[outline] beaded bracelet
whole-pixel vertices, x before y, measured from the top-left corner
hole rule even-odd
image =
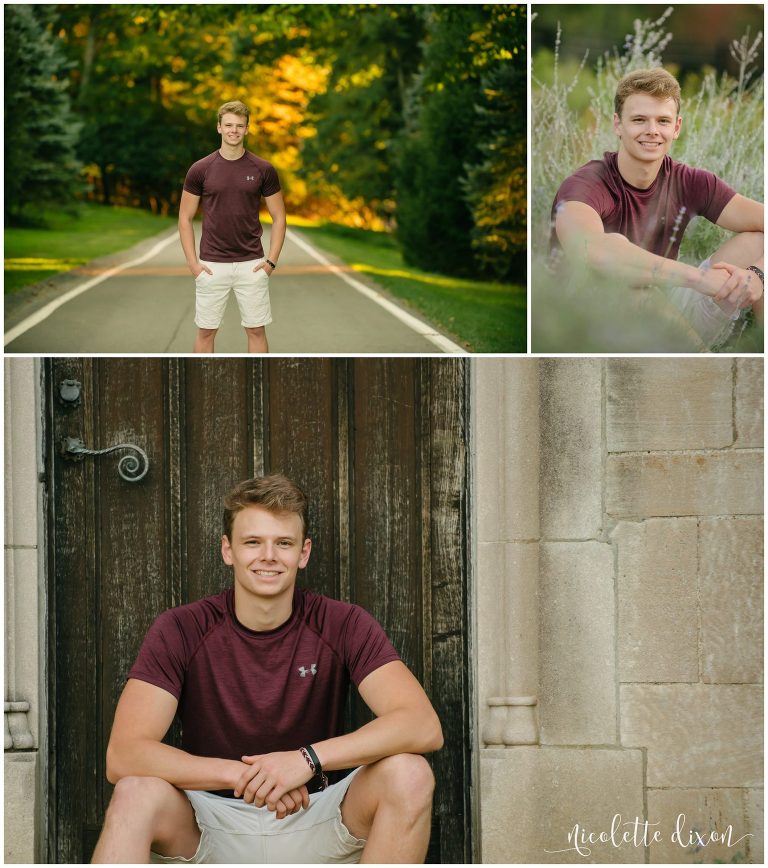
[[[302,755],[308,764],[312,772],[313,778],[320,777],[320,790],[326,789],[329,785],[327,775],[324,774],[318,757],[310,744],[299,749]]]

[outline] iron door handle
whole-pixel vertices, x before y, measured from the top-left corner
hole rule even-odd
[[[138,482],[146,476],[149,468],[149,460],[145,451],[139,447],[131,444],[119,444],[102,449],[91,449],[86,447],[82,440],[72,437],[63,437],[61,444],[61,455],[65,458],[71,460],[81,460],[88,456],[96,456],[103,455],[120,450],[130,450],[132,454],[123,455],[118,463],[118,472],[121,478],[128,482]]]

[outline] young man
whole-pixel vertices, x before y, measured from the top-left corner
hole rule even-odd
[[[679,83],[667,71],[657,68],[632,71],[619,81],[615,97],[614,130],[619,139],[618,153],[606,152],[602,160],[592,160],[563,182],[552,205],[553,247],[559,242],[567,256],[580,257],[599,272],[626,279],[631,285],[653,284],[667,289],[671,301],[682,310],[707,345],[712,345],[728,333],[739,310],[752,306],[757,316],[762,318],[764,205],[739,194],[711,172],[687,166],[667,156],[673,141],[679,137],[682,124]],[[676,260],[686,224],[697,214],[734,233],[700,268]]]
[[[93,862],[199,862],[203,863],[420,862],[425,859],[430,834],[433,775],[423,755],[442,747],[441,725],[423,689],[400,659],[377,622],[361,608],[296,588],[297,570],[306,566],[312,545],[305,528],[306,499],[300,489],[280,475],[243,481],[225,499],[222,559],[233,568],[234,587],[215,596],[164,612],[150,628],[117,706],[107,753],[107,777],[116,785]],[[353,733],[342,734],[343,708],[351,679],[376,718]],[[161,742],[177,713],[182,723],[182,750]],[[355,769],[342,779],[336,770]]]
[[[249,111],[241,101],[226,102],[219,110],[217,130],[221,136],[221,148],[191,166],[186,176],[179,211],[179,233],[186,260],[196,282],[196,323],[198,330],[194,352],[213,352],[215,336],[223,317],[230,290],[234,290],[247,336],[249,352],[265,353],[269,351],[264,327],[271,322],[269,295],[269,276],[275,268],[284,240],[286,228],[285,208],[276,171],[270,163],[245,150],[244,143],[249,121]],[[269,256],[265,258],[261,242],[262,228],[259,218],[260,201],[263,196],[272,219]],[[193,220],[202,198],[204,218],[199,261],[196,252]]]

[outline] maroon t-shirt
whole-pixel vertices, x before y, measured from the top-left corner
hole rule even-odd
[[[201,198],[204,216],[200,252],[200,259],[215,262],[240,262],[260,258],[264,255],[261,240],[263,231],[259,218],[261,196],[268,197],[281,190],[276,170],[270,163],[247,151],[238,160],[226,160],[218,150],[192,165],[186,176],[183,189]]]
[[[685,228],[693,217],[700,215],[714,223],[735,193],[733,189],[711,172],[690,167],[665,155],[657,177],[648,189],[639,189],[626,182],[619,172],[616,152],[606,152],[603,159],[590,161],[562,183],[553,202],[551,247],[557,246],[554,223],[558,206],[561,202],[578,201],[591,206],[601,217],[606,233],[620,233],[633,243],[654,254],[676,260]]]
[[[357,687],[366,676],[384,664],[400,659],[378,622],[362,608],[296,588],[291,616],[283,625],[271,631],[257,632],[244,627],[235,617],[233,589],[162,613],[150,627],[128,678],[142,680],[166,690],[179,700],[178,713],[182,726],[182,749],[195,755],[239,760],[241,756],[288,750],[343,734],[344,708],[350,681]],[[343,773],[329,773],[331,781],[343,777]]]

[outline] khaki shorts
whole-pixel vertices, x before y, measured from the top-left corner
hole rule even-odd
[[[269,297],[269,276],[264,269],[254,272],[254,267],[265,260],[261,258],[243,262],[213,262],[200,260],[201,264],[209,268],[212,274],[204,270],[195,278],[196,292],[196,313],[195,322],[199,329],[218,329],[223,318],[230,291],[234,291],[241,314],[241,326],[246,327],[255,327],[267,325],[272,321]]]
[[[357,863],[366,842],[352,836],[342,822],[341,803],[358,768],[341,781],[318,793],[311,794],[309,807],[279,821],[266,807],[258,808],[237,799],[225,798],[201,791],[185,791],[194,809],[201,836],[197,851],[191,859],[180,857],[164,857],[152,852],[151,863],[199,863],[214,864]]]

